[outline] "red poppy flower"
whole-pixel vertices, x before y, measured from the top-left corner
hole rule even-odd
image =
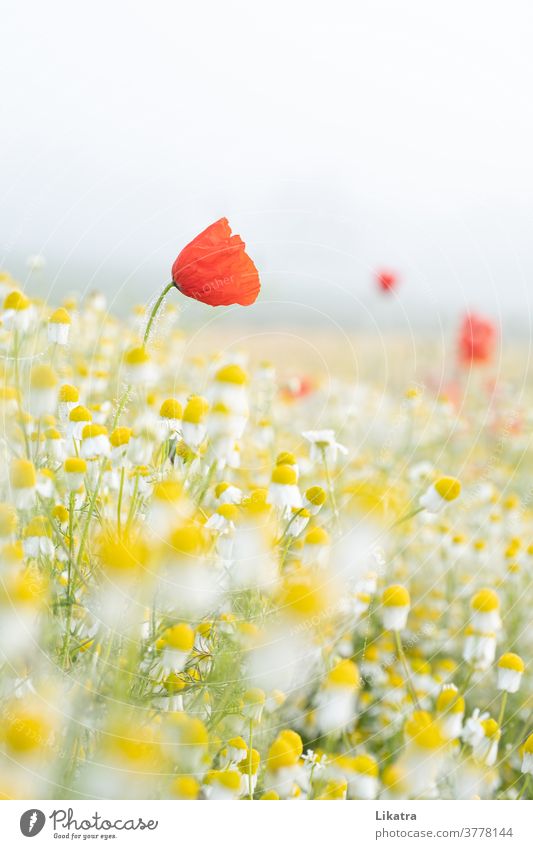
[[[398,276],[394,272],[387,270],[381,270],[376,273],[376,278],[378,285],[383,292],[389,292],[393,290],[396,286],[398,282]]]
[[[260,288],[259,274],[252,260],[245,251],[245,244],[239,235],[233,234],[227,219],[221,218],[207,228],[184,247],[173,264],[172,271],[173,282],[177,289],[187,296],[213,306],[239,304],[244,306],[251,305],[257,298]]]
[[[304,375],[297,377],[293,377],[282,386],[281,393],[286,400],[298,400],[306,397],[314,391],[314,385],[310,378]]]
[[[487,363],[491,360],[497,340],[497,331],[495,325],[488,319],[472,313],[465,316],[460,326],[458,346],[459,361],[464,365]]]

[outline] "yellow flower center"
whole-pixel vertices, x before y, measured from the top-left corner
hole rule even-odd
[[[478,591],[473,597],[471,601],[471,608],[476,611],[482,613],[492,612],[498,610],[500,605],[499,599],[496,593],[492,590],[488,588],[485,588]]]
[[[159,413],[160,417],[173,420],[179,420],[182,416],[182,407],[178,400],[173,398],[169,398],[162,403]]]
[[[50,366],[43,364],[34,367],[31,372],[30,380],[30,384],[33,389],[52,389],[57,385],[58,381],[56,373]]]
[[[194,643],[194,632],[192,628],[184,622],[173,626],[165,631],[164,638],[166,645],[183,652],[189,652],[192,650]]]
[[[435,489],[441,498],[449,502],[457,499],[461,492],[461,484],[459,480],[453,477],[443,477],[435,482]]]
[[[130,440],[132,433],[131,428],[125,427],[119,427],[114,429],[110,436],[110,442],[113,447],[119,447],[128,444]]]
[[[59,401],[66,403],[77,403],[79,399],[79,393],[78,389],[74,386],[67,384],[65,384],[60,387],[59,394]]]
[[[283,464],[275,467],[272,473],[272,483],[284,485],[295,485],[297,482],[297,471],[290,465]]]
[[[244,370],[238,364],[231,364],[224,366],[218,370],[215,376],[215,381],[220,382],[229,383],[239,385],[245,385],[248,379]]]
[[[10,482],[14,489],[23,489],[35,487],[37,478],[35,468],[31,461],[24,459],[17,459],[12,461],[10,472]]]
[[[191,396],[188,400],[183,415],[183,421],[192,424],[200,424],[204,419],[207,414],[209,407],[207,400],[201,396]]]
[[[524,672],[525,666],[524,662],[520,656],[514,653],[504,653],[498,661],[498,667],[504,669],[510,669],[522,673]]]
[[[71,325],[71,319],[66,309],[60,307],[52,313],[49,319],[49,323],[56,324]]]
[[[381,600],[383,605],[387,607],[408,607],[410,604],[410,596],[408,591],[403,585],[389,585],[383,592]]]
[[[7,295],[3,303],[4,310],[22,311],[26,309],[30,306],[30,301],[24,294],[16,290]]]
[[[79,474],[85,474],[87,470],[87,465],[86,461],[82,458],[78,457],[72,457],[66,459],[64,463],[64,469],[66,473]]]

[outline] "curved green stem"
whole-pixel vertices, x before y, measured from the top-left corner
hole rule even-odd
[[[498,725],[501,730],[504,717],[507,700],[508,695],[507,691],[503,691],[501,706],[498,718]]]
[[[423,506],[420,506],[414,509],[413,509],[405,514],[392,524],[391,528],[394,528],[412,518],[421,512],[425,509]]]
[[[174,285],[173,281],[172,281],[166,285],[158,297],[152,309],[145,330],[143,340],[143,344],[146,345],[148,341],[154,320],[167,294]]]

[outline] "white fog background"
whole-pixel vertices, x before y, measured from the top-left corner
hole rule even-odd
[[[150,299],[167,277],[177,251],[199,231],[223,214],[244,237],[263,277],[262,302],[238,317],[261,323],[286,318],[312,323],[324,315],[354,326],[364,325],[371,314],[383,326],[452,324],[467,308],[504,320],[505,332],[528,334],[532,296],[533,6],[529,0],[488,2],[407,0],[301,1],[208,0],[81,3],[70,0],[1,3],[0,265],[15,274],[30,292],[57,301],[69,290],[105,289],[114,309]],[[396,295],[383,299],[375,289],[371,275],[378,265],[397,269],[402,279]],[[28,275],[26,256],[43,253],[48,263],[41,274]],[[197,305],[187,305],[193,319]]]

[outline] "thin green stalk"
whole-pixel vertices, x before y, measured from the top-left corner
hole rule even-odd
[[[326,448],[321,446],[320,448],[322,457],[329,495],[330,497],[337,528],[339,531],[340,525],[340,519],[333,483],[329,469],[328,462],[327,464]]]
[[[167,294],[174,285],[173,281],[172,281],[166,285],[157,299],[153,307],[146,326],[143,339],[143,344],[146,345],[149,339],[151,329],[156,316]]]
[[[120,480],[118,497],[117,510],[117,525],[118,535],[121,536],[121,515],[123,495],[124,486],[125,468],[126,467],[122,466],[120,474]]]
[[[111,425],[111,431],[113,431],[117,426],[122,412],[128,399],[131,388],[130,384],[127,384],[126,387],[121,396]]]
[[[420,710],[420,706],[418,700],[411,678],[409,667],[405,655],[402,644],[400,633],[397,629],[394,633],[397,651],[406,675],[406,683],[416,710]]]
[[[519,800],[523,798],[527,790],[529,782],[530,776],[528,773],[525,777],[523,785],[520,793],[518,797],[518,801]]]
[[[77,566],[78,572],[81,568],[82,560],[87,539],[90,524],[96,503],[96,501],[104,473],[105,465],[105,458],[101,463],[101,464],[96,484],[92,492],[83,528],[77,560]]]
[[[412,518],[421,512],[425,509],[423,506],[420,506],[408,512],[403,516],[398,519],[397,521],[392,524],[391,528],[394,528]]]
[[[252,776],[252,770],[253,760],[252,756],[253,736],[253,719],[250,719],[249,732],[249,747],[248,770],[248,781],[249,799],[253,801]]]
[[[135,481],[128,514],[126,525],[126,534],[128,533],[134,518],[139,486],[139,478],[140,476],[138,472],[135,477]]]
[[[502,700],[499,714],[498,719],[498,724],[501,730],[504,717],[508,695],[508,691],[504,691],[502,696]]]
[[[203,486],[199,493],[198,498],[197,505],[200,507],[207,492],[211,483],[213,476],[217,466],[217,461],[216,459],[212,461],[210,466]]]
[[[66,669],[69,665],[69,652],[70,634],[72,610],[72,575],[74,542],[73,538],[74,528],[74,513],[75,493],[70,491],[69,498],[69,524],[68,528],[69,532],[68,555],[67,576],[67,607],[65,633],[63,651],[63,664]]]
[[[281,537],[276,542],[277,545],[281,544],[284,540],[289,530],[296,518],[297,518],[304,512],[305,508],[302,507],[295,511],[288,522],[283,532]]]

